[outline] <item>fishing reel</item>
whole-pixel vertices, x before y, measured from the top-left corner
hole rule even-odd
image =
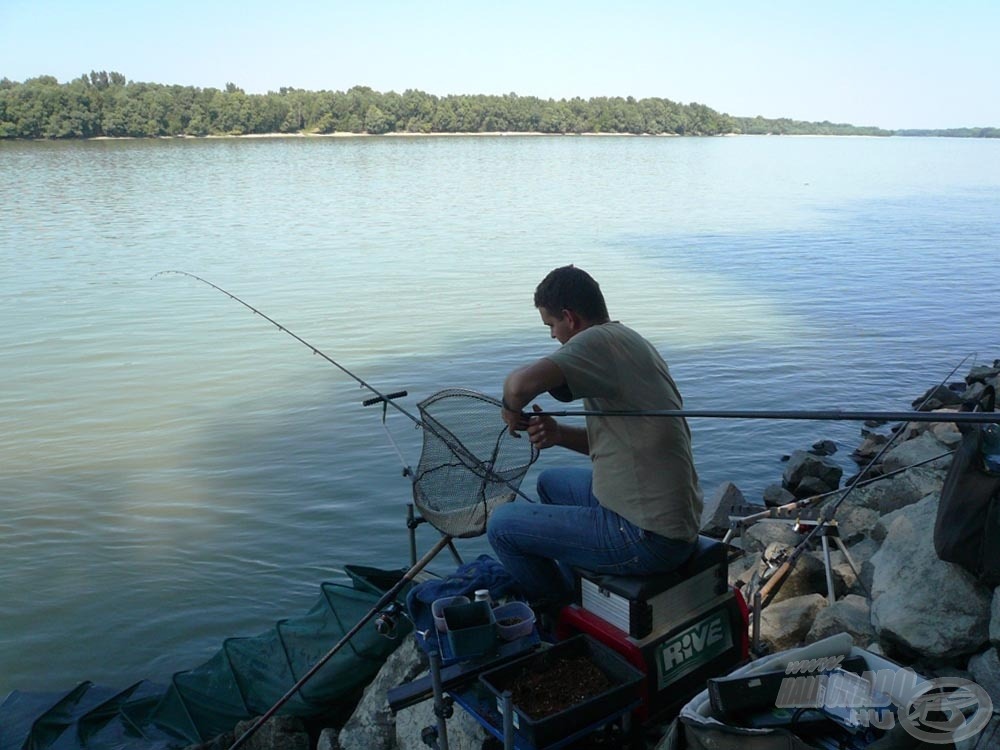
[[[384,637],[391,639],[395,639],[398,625],[401,618],[409,618],[404,608],[399,602],[392,602],[375,618],[374,625],[376,632]]]

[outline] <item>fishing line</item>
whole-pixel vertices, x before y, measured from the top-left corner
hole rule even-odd
[[[175,270],[167,270],[155,273],[151,279],[163,275],[180,275],[192,278],[222,293],[272,324],[280,331],[287,334],[351,378],[363,387],[374,393],[377,399],[369,401],[367,405],[381,402],[384,410],[386,404],[390,405],[413,422],[417,426],[432,434],[445,445],[466,467],[474,466],[494,480],[503,483],[517,495],[530,502],[535,502],[501,476],[493,472],[486,462],[482,461],[452,436],[446,436],[425,421],[420,419],[393,399],[406,392],[386,394],[346,368],[324,352],[271,317],[231,292],[200,276],[185,271]],[[407,464],[402,460],[405,470]]]

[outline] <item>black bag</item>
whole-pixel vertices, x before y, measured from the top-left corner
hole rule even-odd
[[[953,457],[949,471],[943,483],[934,532],[934,546],[940,560],[958,564],[981,579],[989,587],[1000,585],[1000,472],[993,471],[983,458],[988,448],[995,449],[986,438],[998,429],[997,425],[963,424],[958,426],[964,437]],[[963,406],[962,411],[995,411],[995,388],[988,386],[979,400]]]

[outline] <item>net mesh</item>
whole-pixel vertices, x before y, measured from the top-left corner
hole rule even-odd
[[[528,439],[511,437],[501,417],[502,404],[497,399],[464,389],[445,389],[417,404],[425,428],[422,452],[413,483],[414,504],[426,520],[443,533],[460,538],[478,536],[485,532],[487,519],[496,506],[513,500],[524,476],[539,454]]]

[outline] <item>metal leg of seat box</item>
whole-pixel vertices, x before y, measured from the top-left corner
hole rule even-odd
[[[434,714],[437,720],[437,738],[436,747],[440,750],[449,750],[446,723],[448,709],[443,692],[441,676],[441,657],[437,651],[431,651],[429,655],[431,677],[432,681]]]
[[[514,750],[513,704],[511,691],[507,690],[502,693],[503,717],[503,738],[504,750]]]

